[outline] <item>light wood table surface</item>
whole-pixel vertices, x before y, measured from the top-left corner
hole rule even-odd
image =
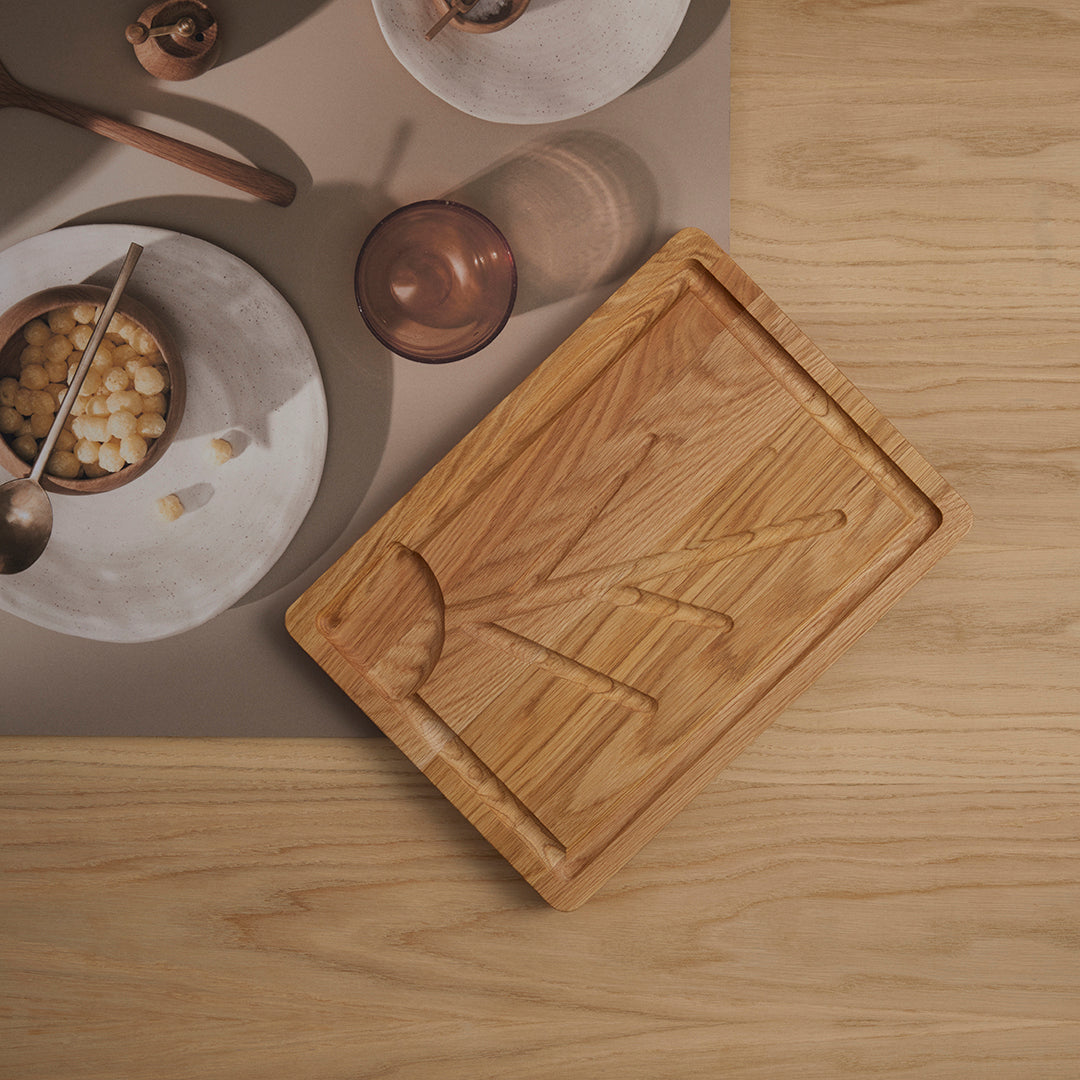
[[[761,0],[734,7],[731,253],[971,503],[977,523],[967,538],[581,911],[550,911],[386,740],[6,739],[0,754],[0,1076],[14,1080],[264,1080],[269,1077],[355,1080],[799,1078],[1074,1078],[1080,1065],[1078,598],[1080,531],[1080,260],[1080,23],[1064,0],[1032,3],[800,4]]]

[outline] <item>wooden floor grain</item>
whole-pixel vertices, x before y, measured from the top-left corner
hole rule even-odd
[[[1080,1060],[1080,663],[1080,111],[1080,17],[1066,2],[756,2],[733,7],[732,255],[973,505],[977,524],[965,540],[593,899],[573,915],[551,911],[386,740],[5,740],[0,751],[0,1074],[7,1080],[261,1080],[270,1077],[402,1080],[616,1080],[1073,1080]]]
[[[1075,787],[1060,780],[957,784],[926,779],[794,781],[781,763],[772,778],[743,779],[737,766],[686,811],[591,903],[570,916],[550,910],[386,742],[190,742],[183,749],[153,740],[29,740],[5,753],[4,916],[5,991],[10,999],[1,1075],[103,1077],[467,1077],[958,1076],[1070,1076],[1077,1032]]]

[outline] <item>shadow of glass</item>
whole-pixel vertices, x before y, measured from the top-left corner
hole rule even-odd
[[[285,588],[322,559],[348,529],[381,461],[389,430],[393,360],[369,334],[357,311],[352,284],[355,256],[366,233],[392,206],[380,191],[345,184],[312,187],[286,212],[264,203],[194,197],[158,197],[110,205],[66,223],[71,225],[121,222],[174,230],[203,238],[241,258],[266,278],[296,311],[311,341],[318,362],[327,399],[329,435],[323,475],[315,501],[291,544],[271,569],[237,604],[247,604]],[[251,438],[260,438],[259,432],[248,430]],[[194,379],[189,372],[189,394]]]
[[[580,130],[560,133],[533,141],[443,196],[468,204],[488,216],[504,233],[513,251],[518,270],[518,294],[515,311],[520,313],[574,296],[617,279],[635,267],[649,246],[658,216],[659,198],[656,182],[644,162],[634,151],[610,135],[595,131]]]

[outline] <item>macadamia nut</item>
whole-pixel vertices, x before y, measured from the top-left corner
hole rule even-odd
[[[145,412],[137,420],[137,432],[145,438],[156,438],[163,434],[166,424],[164,416],[159,413]]]
[[[79,397],[90,397],[98,393],[102,386],[102,382],[101,373],[91,365],[90,370],[85,374],[83,382],[79,389]]]
[[[69,363],[62,360],[46,360],[43,368],[50,382],[57,383],[61,383],[66,381],[68,377],[69,367]],[[78,357],[81,361],[81,350]]]
[[[107,407],[109,412],[129,411],[138,414],[142,407],[142,397],[138,392],[126,390],[108,392]]]
[[[48,340],[42,347],[44,353],[47,359],[58,359],[62,360],[67,358],[73,350],[74,346],[69,338],[63,335],[55,335]]]
[[[177,520],[184,512],[184,507],[179,497],[175,494],[170,494],[158,499],[154,505],[159,515],[166,521],[171,522]]]
[[[91,363],[91,370],[97,371],[101,377],[115,366],[115,356],[114,351],[107,342],[102,341],[99,346]]]
[[[106,389],[111,392],[122,391],[128,389],[131,378],[127,371],[122,367],[117,367],[113,366],[104,375],[102,381]]]
[[[133,386],[138,393],[149,396],[161,393],[165,387],[165,381],[160,369],[150,366],[145,366],[137,369],[134,374]]]
[[[86,324],[78,324],[69,332],[68,336],[74,347],[79,350],[84,350],[89,342],[94,328]]]
[[[29,462],[34,460],[36,456],[38,447],[37,440],[30,434],[16,436],[12,443],[12,447],[16,454],[25,461]]]
[[[98,464],[109,473],[115,473],[121,470],[126,463],[121,453],[119,440],[111,439],[100,446],[98,457]]]
[[[136,432],[121,438],[119,449],[121,456],[126,463],[133,464],[144,459],[148,450],[147,440]]]
[[[73,479],[79,476],[81,469],[81,464],[71,451],[54,450],[47,462],[46,469],[52,476],[68,479]]]
[[[36,439],[43,439],[48,433],[52,425],[53,415],[49,413],[36,413],[29,416],[30,426],[30,432]]]
[[[138,360],[139,354],[130,345],[125,342],[116,346],[113,352],[113,363],[118,366],[124,366],[130,362]]]
[[[52,396],[44,389],[30,391],[31,414],[36,413],[47,413],[54,414],[56,410],[56,406]]]
[[[131,341],[131,345],[138,354],[145,356],[149,355],[157,351],[157,347],[153,337],[145,330],[137,329]]]
[[[44,367],[38,364],[31,363],[23,367],[21,371],[19,380],[21,385],[32,390],[39,390],[48,385],[49,379]]]
[[[100,449],[100,443],[86,438],[80,438],[76,443],[73,451],[77,459],[83,464],[91,464],[97,462]]]
[[[214,438],[210,440],[207,451],[208,458],[212,464],[220,466],[231,459],[233,455],[233,448],[230,442],[223,438]]]
[[[54,335],[68,335],[78,324],[71,309],[71,307],[55,309],[47,314],[46,320]]]
[[[30,345],[41,346],[53,336],[53,333],[46,322],[41,319],[35,319],[25,325],[23,331],[23,335],[26,342]]]
[[[128,410],[119,410],[110,414],[107,421],[108,433],[110,437],[121,438],[135,434],[138,427],[137,415]]]

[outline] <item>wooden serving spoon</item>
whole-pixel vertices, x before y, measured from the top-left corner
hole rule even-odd
[[[281,206],[288,206],[295,198],[295,185],[282,177],[169,137],[107,116],[85,107],[33,91],[16,81],[0,62],[0,107],[11,106],[34,110],[155,155],[203,174],[247,193]]]

